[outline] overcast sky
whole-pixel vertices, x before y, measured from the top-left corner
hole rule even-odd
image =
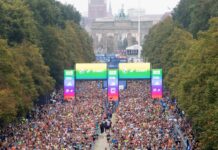
[[[111,1],[112,8],[113,14],[117,14],[118,11],[121,7],[123,3],[125,9],[134,8],[138,8],[138,1],[140,1],[140,5],[142,9],[145,9],[147,14],[162,14],[166,12],[172,11],[175,6],[176,8],[176,6],[180,0],[111,0],[107,0],[108,2]],[[75,6],[77,10],[79,10],[82,15],[87,15],[88,7],[88,0],[57,0],[65,4],[71,4]]]

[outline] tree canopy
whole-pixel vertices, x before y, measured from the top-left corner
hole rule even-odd
[[[218,1],[216,0],[181,0],[178,6],[178,7],[175,8],[173,15],[173,19],[183,27],[189,31],[196,37],[198,32],[201,30],[207,30],[209,26],[209,25],[208,21],[213,17],[217,17],[218,15]]]
[[[169,17],[157,24],[151,29],[143,46],[143,57],[148,58],[151,63],[152,61],[153,68],[163,68],[164,74],[164,83],[166,87],[171,92],[171,96],[176,98],[181,109],[185,111],[187,117],[191,120],[197,139],[200,143],[201,149],[217,149],[218,145],[217,141],[218,137],[218,91],[217,93],[218,85],[218,71],[217,67],[218,61],[218,17],[211,18],[208,22],[209,28],[203,31],[199,31],[194,40],[192,34],[178,26],[177,22]],[[184,1],[181,1],[182,4]]]
[[[32,108],[33,104],[37,100],[39,96],[47,95],[55,87],[61,87],[63,83],[63,73],[64,69],[74,68],[75,63],[80,62],[90,62],[94,60],[94,54],[92,46],[92,39],[85,30],[80,27],[80,13],[71,5],[64,5],[54,0],[1,0],[0,3],[0,126],[5,125],[18,117],[25,116],[28,111]]]

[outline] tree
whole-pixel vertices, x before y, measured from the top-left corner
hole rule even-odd
[[[73,69],[76,62],[89,62],[94,60],[94,54],[92,46],[92,40],[88,34],[80,26],[80,13],[71,5],[64,5],[54,0],[15,0],[11,1],[7,0],[1,0],[0,3],[0,79],[0,126],[6,125],[18,117],[25,116],[28,111],[32,108],[33,104],[39,96],[47,95],[53,88],[55,84],[59,87],[63,87],[63,73],[64,69]]]
[[[185,79],[181,85],[180,94],[179,96],[180,100],[180,104],[186,111],[193,122],[193,126],[197,133],[198,138],[201,143],[202,149],[217,149],[218,145],[216,141],[218,133],[218,120],[217,116],[218,112],[218,92],[214,89],[218,89],[218,71],[217,67],[218,59],[218,53],[216,49],[218,48],[218,33],[217,28],[218,22],[218,18],[214,18],[209,21],[210,26],[208,31],[198,33],[198,41],[192,46],[187,55],[187,57],[183,64],[184,68],[189,68],[186,66],[191,66],[192,71],[185,69],[181,68],[181,72],[185,72],[183,74]],[[188,63],[194,61],[191,65]]]
[[[209,26],[208,22],[210,18],[218,16],[218,1],[216,0],[181,0],[178,6],[178,7],[175,8],[173,15],[173,19],[183,27],[185,28],[193,34],[195,38],[200,30],[207,30]]]
[[[80,15],[78,11],[71,5],[64,5],[54,0],[30,0],[32,1],[26,0],[26,2],[29,6],[32,11],[33,11],[34,17],[40,25],[47,26],[47,25],[56,26],[63,28],[65,25],[65,21],[72,21],[78,24],[80,23],[81,16]]]
[[[9,0],[1,0],[0,3],[0,34],[1,38],[3,38],[7,39],[9,44],[20,43],[21,43],[25,40],[31,41],[32,42],[36,42],[37,35],[36,22],[33,20],[32,13],[28,8],[23,1],[19,0],[7,1]]]
[[[43,56],[45,60],[46,64],[48,64],[51,69],[51,73],[54,78],[57,82],[57,86],[59,86],[63,84],[63,73],[64,69],[73,68],[74,68],[76,62],[89,62],[93,60],[94,56],[93,50],[91,44],[91,40],[87,33],[85,33],[82,29],[78,27],[78,25],[72,22],[67,22],[66,25],[65,29],[61,29],[57,27],[53,27],[49,26],[50,27],[45,28],[41,41],[42,41],[43,52]]]
[[[0,40],[0,54],[1,59],[0,66],[1,70],[0,71],[0,87],[1,101],[0,99],[1,109],[0,117],[3,124],[9,122],[17,116],[21,116],[25,115],[27,111],[31,108],[34,100],[36,100],[37,96],[50,92],[53,87],[54,83],[53,79],[50,77],[48,67],[44,63],[43,59],[40,53],[39,54],[39,49],[32,45],[28,43],[23,44],[15,47],[8,47],[6,40]]]
[[[218,145],[216,141],[218,133],[218,93],[216,89],[218,89],[218,71],[217,67],[218,61],[218,32],[217,28],[218,24],[218,18],[212,18],[209,22],[210,28],[206,31],[202,31],[197,34],[197,40],[193,39],[191,34],[177,26],[173,21],[168,18],[162,22],[153,27],[150,32],[147,39],[144,44],[143,49],[144,57],[149,57],[154,65],[154,68],[163,68],[164,74],[164,83],[171,92],[173,97],[176,97],[180,108],[185,111],[187,117],[191,120],[196,137],[200,142],[201,149],[217,149]]]

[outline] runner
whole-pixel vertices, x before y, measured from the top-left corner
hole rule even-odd
[[[180,111],[175,102],[170,102],[169,98],[163,98],[162,101],[152,99],[150,93],[150,83],[143,81],[129,81],[127,90],[121,91],[120,94],[120,101],[116,113],[117,120],[111,128],[111,121],[113,105],[109,104],[107,111],[104,106],[107,94],[105,90],[98,88],[98,81],[77,81],[76,98],[75,103],[63,102],[63,90],[61,90],[52,94],[51,104],[35,107],[27,121],[25,117],[21,123],[9,125],[4,131],[1,131],[0,142],[0,149],[70,149],[68,150],[74,149],[78,150],[85,149],[92,149],[99,136],[99,128],[102,133],[107,132],[101,136],[106,136],[107,141],[112,148],[112,150],[125,149],[149,150],[164,149],[180,150],[187,146],[188,149],[197,149],[190,125],[184,116],[184,112]],[[161,103],[165,103],[165,105],[161,105]]]
[[[175,131],[174,124],[175,126],[174,120],[169,120],[168,116],[169,112],[168,108],[164,108],[164,112],[159,100],[152,100],[150,93],[150,83],[143,81],[129,81],[127,90],[120,92],[120,100],[119,111],[117,111],[117,120],[115,124],[112,128],[112,139],[111,144],[113,145],[113,149],[137,149],[142,150],[146,149],[150,150],[163,149],[182,149],[182,143],[181,138]],[[163,101],[167,102],[164,98]]]
[[[6,137],[1,139],[2,141],[0,149],[7,149],[5,148],[14,149],[91,149],[95,141],[98,137],[98,133],[96,131],[96,122],[101,122],[102,116],[104,112],[102,99],[106,99],[106,93],[102,90],[97,87],[97,81],[88,81],[84,82],[80,81],[77,84],[77,98],[74,105],[70,102],[63,103],[63,90],[52,94],[51,104],[36,107],[31,119],[22,123],[17,124],[8,126],[9,127],[0,133]]]

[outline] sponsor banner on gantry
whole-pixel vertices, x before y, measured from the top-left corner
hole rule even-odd
[[[119,99],[119,89],[118,74],[118,70],[112,69],[113,70],[108,70],[108,101],[118,101]]]
[[[149,69],[151,68],[150,63],[120,63],[119,66],[119,78],[122,79],[150,79],[151,70]]]
[[[162,81],[163,83],[162,79],[163,81],[162,76],[162,69],[152,69],[152,73],[150,74],[152,74],[151,78],[152,76],[151,81],[151,94],[153,99],[158,98],[158,99],[162,98],[163,94],[163,85]]]
[[[76,66],[76,79],[81,80],[106,80],[107,78],[107,64],[105,63],[77,63]]]
[[[64,100],[69,101],[71,101],[75,99],[75,74],[74,70],[64,70]]]

